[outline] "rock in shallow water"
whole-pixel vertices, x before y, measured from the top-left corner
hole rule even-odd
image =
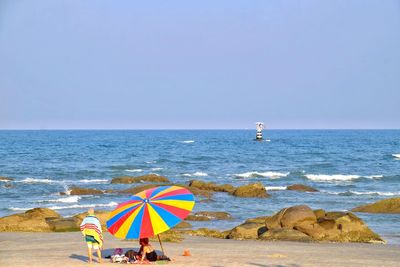
[[[287,186],[287,190],[297,191],[304,192],[316,192],[320,191],[312,187],[300,184],[295,184],[293,185]]]
[[[71,195],[100,195],[104,192],[98,189],[86,188],[75,187],[71,187],[70,194]]]
[[[357,207],[352,209],[352,211],[356,212],[377,213],[400,213],[400,198],[390,198],[388,199],[384,199],[371,204],[369,204]]]
[[[250,184],[238,187],[231,194],[237,197],[242,197],[261,198],[265,198],[270,197],[262,183],[252,183],[254,184]]]
[[[205,211],[200,211],[202,212],[197,212],[188,216],[186,219],[186,220],[193,221],[201,221],[220,220],[228,220],[232,219],[232,217],[229,213],[225,212],[221,212]]]
[[[233,186],[229,184],[218,185],[212,182],[206,182],[198,180],[191,180],[189,183],[189,188],[197,188],[203,190],[207,190],[217,192],[226,192],[231,193],[235,190],[234,186]]]
[[[112,179],[111,184],[128,184],[145,182],[164,183],[168,183],[171,181],[166,177],[155,174],[147,174],[149,175],[135,176],[137,177],[129,176],[125,176],[117,177]]]

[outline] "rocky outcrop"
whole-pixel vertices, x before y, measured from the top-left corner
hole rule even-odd
[[[189,188],[197,188],[203,190],[218,192],[223,192],[232,193],[235,189],[235,187],[229,184],[218,185],[213,182],[206,182],[198,180],[193,180],[189,182]]]
[[[50,230],[54,232],[63,232],[80,231],[80,223],[77,218],[71,217],[73,218],[50,218],[46,219],[47,224],[50,226]]]
[[[267,228],[266,230],[265,224],[261,223],[253,222],[246,222],[242,224],[235,227],[231,230],[229,232],[226,237],[228,239],[235,239],[239,240],[248,239],[258,239],[259,236],[266,232]]]
[[[51,226],[47,222],[47,220],[61,218],[61,216],[56,212],[50,209],[44,208],[35,208],[22,213],[16,214],[0,218],[0,232],[48,232],[52,231]]]
[[[316,192],[320,191],[312,187],[300,184],[295,184],[293,185],[287,186],[286,190],[290,190],[304,192]]]
[[[323,241],[346,242],[356,242],[383,243],[384,241],[377,234],[370,230],[362,220],[352,213],[348,212],[326,212],[323,210],[312,210],[307,206],[301,205],[283,209],[272,216],[262,217],[247,220],[245,223],[234,228],[228,233],[227,238],[238,239],[284,240],[289,241]]]
[[[261,198],[265,198],[270,197],[262,183],[252,183],[254,184],[250,184],[238,187],[232,192],[232,195],[238,197],[244,197]]]
[[[232,219],[232,217],[229,213],[225,212],[220,212],[204,211],[200,211],[202,212],[197,212],[193,214],[191,214],[184,220],[195,221],[201,221],[220,220],[228,220]]]
[[[171,181],[167,178],[156,174],[146,174],[148,175],[136,176],[138,177],[129,176],[125,176],[117,177],[112,179],[111,184],[125,184],[140,183],[144,182],[163,183],[168,183]]]
[[[352,209],[352,211],[356,212],[377,213],[400,213],[400,198],[398,197],[399,198],[394,198],[384,199],[371,204],[369,204],[357,207]]]
[[[201,236],[206,237],[221,238],[225,239],[227,234],[227,232],[219,232],[221,231],[205,228],[198,228],[200,229],[192,230],[188,230],[184,231],[184,233],[192,236]]]
[[[70,195],[100,195],[104,192],[98,189],[85,188],[75,187],[71,187],[70,190]]]
[[[0,182],[9,182],[15,180],[13,179],[8,177],[0,176]]]
[[[282,228],[280,229],[272,229],[268,231],[267,231],[259,236],[258,239],[262,240],[273,241],[292,241],[309,242],[314,240],[309,236],[308,235],[301,232],[293,229]]]
[[[192,228],[192,225],[189,223],[185,221],[182,221],[173,228],[178,229],[183,229]]]

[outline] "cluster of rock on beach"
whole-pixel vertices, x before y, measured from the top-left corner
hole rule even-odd
[[[272,216],[264,216],[248,219],[243,223],[227,231],[221,231],[204,228],[192,230],[189,221],[229,220],[233,217],[227,212],[209,212],[205,211],[193,213],[182,222],[172,229],[160,236],[165,241],[179,241],[183,239],[183,234],[231,239],[252,239],[272,241],[278,240],[311,242],[312,241],[353,242],[384,243],[383,239],[369,228],[361,219],[351,212],[333,212],[322,210],[313,210],[305,205],[284,208]],[[32,232],[52,232],[79,231],[79,225],[85,216],[86,212],[65,218],[53,210],[45,208],[35,208],[25,212],[0,218],[0,232],[8,231],[13,232],[17,231]],[[186,184],[173,184],[187,188],[194,194],[210,200],[214,192],[225,192],[237,197],[265,198],[270,197],[262,183],[255,183],[237,187],[227,184],[219,185],[212,182],[193,180]],[[125,176],[112,179],[111,184],[135,184],[145,182],[147,183],[122,190],[101,190],[88,188],[72,187],[69,194],[73,195],[118,194],[134,194],[157,185],[171,185],[168,178],[153,174],[136,177]],[[383,213],[400,213],[400,198],[391,198],[351,209],[356,212]],[[297,184],[288,186],[286,190],[293,190],[305,192],[316,192],[317,190],[309,186]],[[105,223],[111,211],[95,211],[100,220],[105,231]]]

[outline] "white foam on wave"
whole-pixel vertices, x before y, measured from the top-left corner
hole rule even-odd
[[[81,183],[97,183],[95,184],[100,183],[107,183],[110,181],[106,179],[83,179],[78,181]]]
[[[335,174],[331,175],[321,174],[306,174],[305,177],[310,180],[323,182],[325,181],[329,182],[330,181],[349,181],[358,179],[362,178],[375,179],[379,179],[383,177],[383,175],[372,175],[368,176],[354,175],[349,175]]]
[[[128,169],[124,170],[127,172],[143,172],[143,169]]]
[[[208,176],[208,174],[204,172],[196,172],[191,174],[189,173],[185,173],[181,175],[188,177],[198,176],[205,177],[203,176]]]
[[[288,188],[285,186],[267,186],[264,188],[268,191],[276,191],[285,190]]]
[[[153,171],[159,171],[164,169],[160,167],[156,167],[151,169]]]
[[[396,158],[396,159],[400,159],[400,154],[392,154],[392,156]]]
[[[179,143],[185,143],[186,144],[193,143],[196,141],[192,140],[187,140],[183,141],[179,141]]]
[[[76,204],[68,206],[50,206],[45,208],[47,208],[55,210],[68,209],[75,209],[86,208],[105,207],[113,207],[118,205],[118,203],[114,202],[109,202],[111,203],[103,204],[81,204],[83,205]],[[10,210],[17,211],[25,211],[33,208],[19,208],[11,207]]]
[[[61,181],[57,181],[45,178],[46,179],[42,179],[27,177],[29,178],[26,178],[20,181],[20,182],[25,183],[58,183]]]
[[[76,203],[82,198],[78,196],[68,196],[70,197],[66,197],[52,200],[48,200],[38,201],[39,202],[51,202],[68,203]]]
[[[285,177],[290,174],[289,173],[289,172],[284,173],[278,172],[269,171],[265,172],[259,172],[255,171],[253,172],[248,172],[237,174],[233,174],[237,177],[242,178],[250,178],[263,177],[267,177],[273,179],[282,178],[280,177]]]

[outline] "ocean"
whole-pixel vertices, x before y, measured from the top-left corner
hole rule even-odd
[[[231,184],[236,186],[254,182],[262,182],[272,197],[266,199],[236,198],[224,193],[215,193],[214,201],[197,203],[193,211],[228,211],[235,219],[227,221],[193,222],[194,227],[206,227],[224,230],[229,229],[252,217],[270,215],[285,207],[302,204],[306,204],[315,209],[321,208],[330,211],[347,211],[356,206],[391,197],[400,197],[400,130],[264,130],[264,142],[254,141],[256,130],[60,130],[22,131],[2,130],[0,134],[0,175],[15,179],[10,183],[0,181],[0,217],[20,212],[36,207],[50,207],[65,217],[83,212],[88,208],[112,210],[117,204],[126,200],[126,195],[107,194],[99,196],[82,196],[60,195],[60,191],[67,194],[71,185],[101,189],[122,189],[132,185],[110,184],[111,178],[126,175],[135,176],[154,173],[168,177],[173,182],[186,183],[193,179]],[[357,213],[371,228],[392,244],[400,244],[400,214],[369,214]],[[296,183],[306,184],[321,191],[316,193],[304,193],[285,190],[287,186]]]

